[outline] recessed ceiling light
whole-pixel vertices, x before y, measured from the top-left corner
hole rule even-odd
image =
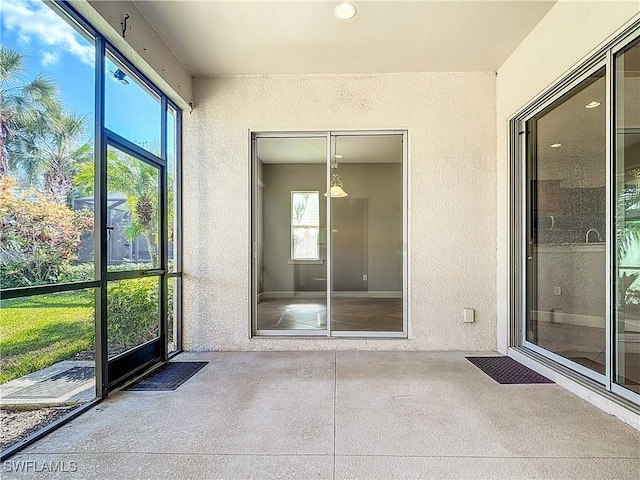
[[[593,101],[591,102],[585,106],[585,108],[590,109],[595,108],[601,105],[601,103],[596,101]]]
[[[555,144],[551,144],[550,147],[552,148],[556,148],[561,147],[562,144],[560,143],[553,143]]]
[[[356,7],[352,4],[347,2],[343,2],[336,6],[334,10],[334,16],[339,19],[343,20],[347,20],[352,18],[356,15],[357,11]]]

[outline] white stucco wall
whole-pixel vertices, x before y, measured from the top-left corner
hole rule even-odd
[[[584,59],[600,45],[633,19],[640,11],[640,0],[624,1],[589,1],[581,2],[560,0],[549,12],[498,70],[496,90],[497,148],[497,243],[498,247],[497,268],[497,298],[498,320],[497,343],[499,352],[506,353],[508,338],[508,292],[509,270],[508,260],[509,246],[508,234],[509,228],[509,164],[508,119]]]
[[[495,73],[427,73],[421,74],[231,77],[194,79],[193,89],[196,111],[185,115],[184,176],[184,344],[186,350],[347,349],[495,350],[496,344],[496,258]],[[249,131],[271,131],[385,129],[409,129],[410,340],[336,339],[249,339]],[[462,323],[462,308],[476,308],[476,324]]]

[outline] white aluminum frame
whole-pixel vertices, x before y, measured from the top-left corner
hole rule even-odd
[[[357,130],[293,131],[282,132],[276,131],[249,131],[250,167],[249,173],[251,198],[250,205],[250,217],[251,221],[249,263],[250,280],[249,338],[300,337],[347,338],[351,337],[364,338],[390,338],[409,339],[409,258],[410,254],[409,243],[409,224],[408,145],[408,129],[391,129],[389,130]],[[257,207],[257,180],[256,171],[257,159],[256,138],[311,138],[326,137],[326,191],[330,192],[331,172],[331,165],[335,150],[332,138],[340,136],[378,136],[380,135],[402,135],[403,231],[403,286],[402,290],[403,328],[401,332],[370,331],[331,331],[332,270],[331,208],[332,196],[327,194],[326,201],[327,241],[327,257],[326,264],[327,286],[326,297],[327,324],[325,329],[270,330],[258,330],[257,325],[258,280],[257,275],[257,241],[255,237],[255,231]]]
[[[584,377],[593,381],[586,385],[595,392],[609,395],[613,393],[619,397],[619,403],[640,411],[640,395],[614,382],[614,364],[615,338],[613,329],[615,300],[614,287],[615,250],[614,246],[615,198],[615,156],[613,136],[615,132],[614,101],[615,90],[613,70],[615,54],[640,38],[640,19],[636,18],[623,28],[592,55],[509,119],[510,127],[511,160],[510,168],[512,187],[511,186],[510,269],[509,296],[511,305],[509,328],[511,332],[509,347],[525,353],[529,350],[551,360],[545,365],[552,367],[554,362],[583,376],[574,378],[582,382]],[[526,122],[576,86],[603,66],[605,67],[606,95],[605,105],[606,111],[606,228],[605,232],[606,252],[605,332],[606,344],[606,370],[604,376],[534,344],[526,341],[527,295],[527,265],[528,261],[527,228],[527,185]]]

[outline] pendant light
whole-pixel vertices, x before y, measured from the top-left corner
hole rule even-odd
[[[343,198],[348,196],[348,193],[344,191],[343,187],[343,183],[340,179],[340,175],[337,173],[333,173],[330,184],[330,192],[332,198]],[[342,155],[334,154],[334,160],[331,164],[331,170],[336,169],[337,172],[338,164],[337,158],[342,158]],[[337,137],[334,141],[334,153],[337,148]],[[324,196],[326,197],[327,193],[325,192]]]
[[[334,172],[330,185],[330,192],[332,198],[343,198],[348,196],[348,193],[343,190],[343,183],[340,179],[340,175]],[[323,194],[326,198],[327,193]]]

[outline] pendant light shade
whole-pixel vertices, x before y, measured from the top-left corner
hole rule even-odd
[[[343,183],[340,179],[339,174],[333,173],[330,188],[331,198],[343,198],[348,196],[348,193],[343,190]],[[326,198],[327,193],[323,194]]]

